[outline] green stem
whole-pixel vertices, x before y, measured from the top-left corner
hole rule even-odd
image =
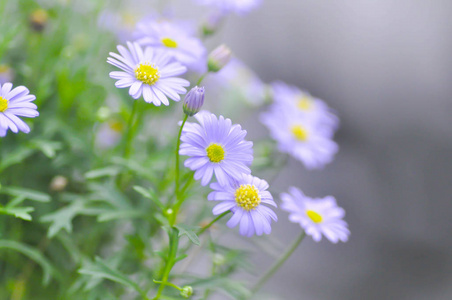
[[[252,290],[251,291],[253,295],[255,293],[262,287],[263,283],[264,285],[284,263],[291,255],[296,249],[302,241],[306,235],[304,231],[302,231],[300,235],[288,249],[260,279],[256,284]]]
[[[203,233],[208,229],[215,223],[230,212],[230,210],[227,211],[219,215],[214,219],[207,225],[201,228],[197,233],[197,235],[201,235]]]
[[[166,285],[168,285],[168,278],[174,264],[174,260],[175,260],[177,254],[179,238],[177,229],[173,228],[171,228],[171,232],[168,233],[169,239],[169,243],[170,247],[169,252],[164,271],[162,280],[156,295],[153,299],[154,300],[158,300],[160,297]]]
[[[124,152],[124,156],[126,159],[130,157],[131,152],[131,148],[134,134],[133,123],[137,111],[138,101],[139,100],[135,100],[133,105],[132,112],[129,118],[127,127],[128,129],[127,138]]]
[[[208,72],[207,72],[202,75],[201,76],[198,81],[197,80],[196,86],[199,86],[205,77],[207,76]]]

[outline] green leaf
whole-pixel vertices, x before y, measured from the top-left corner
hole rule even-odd
[[[2,187],[0,190],[1,195],[2,194],[7,194],[11,196],[18,197],[23,197],[29,200],[31,200],[41,202],[48,202],[51,200],[51,196],[45,193],[29,189],[18,187]]]
[[[134,186],[133,189],[144,197],[149,199],[153,201],[156,205],[160,207],[160,209],[164,210],[165,208],[165,207],[159,200],[155,193],[152,189],[147,189],[143,187],[139,186]]]
[[[57,271],[53,268],[51,264],[39,251],[39,250],[24,244],[15,241],[7,240],[0,240],[0,249],[2,248],[11,249],[21,253],[27,256],[33,260],[41,266],[43,270],[43,284],[46,285],[50,282],[50,277],[58,278]]]
[[[120,219],[128,219],[146,217],[147,215],[146,211],[140,210],[112,210],[103,213],[99,215],[97,219],[99,222],[103,222]]]
[[[179,224],[175,226],[179,231],[179,237],[183,235],[185,235],[189,238],[192,243],[199,246],[200,244],[199,238],[195,232],[196,231],[200,228],[198,227],[190,226],[182,224]]]
[[[102,278],[110,280],[121,284],[134,289],[142,295],[144,295],[144,293],[138,285],[138,284],[131,280],[124,274],[119,271],[112,268],[107,265],[100,257],[96,257],[95,264],[85,268],[79,270],[78,273],[92,276],[95,278]]]
[[[56,211],[52,213],[42,216],[40,220],[42,222],[49,222],[53,223],[49,227],[47,236],[50,238],[54,237],[60,230],[65,229],[68,233],[72,233],[72,221],[74,217],[83,212],[84,204],[80,201],[76,201],[70,205]]]
[[[16,218],[20,218],[27,221],[31,221],[32,219],[31,215],[28,213],[34,211],[34,208],[32,207],[0,207],[0,214],[3,214],[15,216]]]
[[[0,171],[1,171],[12,165],[20,163],[33,154],[34,150],[27,148],[19,148],[21,149],[16,149],[14,152],[4,156],[2,154],[2,159],[0,163]]]
[[[97,169],[89,171],[90,172],[85,173],[84,177],[87,179],[94,179],[104,177],[110,177],[115,176],[120,173],[118,172],[120,171],[119,168],[115,167],[107,167],[105,168]]]

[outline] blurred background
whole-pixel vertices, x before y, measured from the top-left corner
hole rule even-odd
[[[411,0],[347,1],[317,1],[267,0],[262,7],[245,18],[235,18],[226,25],[225,38],[236,54],[252,67],[264,81],[283,80],[307,90],[337,110],[341,120],[341,128],[337,135],[340,151],[334,162],[321,171],[308,172],[295,160],[289,162],[290,167],[277,180],[275,189],[284,189],[289,185],[299,186],[307,195],[320,197],[331,194],[337,198],[339,204],[345,208],[352,235],[348,243],[336,245],[323,241],[318,245],[308,238],[265,288],[283,299],[452,299],[452,116],[452,2],[444,0],[430,1]],[[275,227],[276,235],[287,242],[296,236],[299,228],[282,216]],[[262,130],[256,126],[255,134]]]
[[[334,245],[324,240],[318,244],[307,238],[277,274],[263,289],[271,295],[265,299],[348,299],[452,299],[452,71],[452,0],[425,1],[417,0],[342,1],[310,0],[264,0],[262,6],[245,17],[229,16],[218,37],[208,41],[211,46],[224,41],[242,61],[251,67],[265,83],[280,80],[298,86],[325,101],[336,110],[341,120],[341,127],[335,138],[341,149],[333,162],[320,171],[307,171],[301,163],[291,159],[288,167],[276,179],[272,187],[275,196],[291,185],[299,187],[310,197],[336,196],[339,205],[345,208],[351,232],[350,242]],[[258,121],[258,111],[246,118],[237,111],[231,110],[226,114],[249,131],[249,140],[263,138],[268,132]],[[300,227],[288,221],[285,213],[280,211],[278,222],[273,227],[275,237],[281,241],[280,250],[299,235]],[[199,17],[200,7],[187,0],[172,0],[175,10],[170,13],[186,19]],[[156,1],[139,1],[124,5],[142,17],[156,7]],[[263,253],[252,258],[254,263],[263,273],[274,259]],[[207,104],[212,110],[223,105],[215,102],[212,94]],[[112,8],[117,9],[120,1],[112,1]],[[158,4],[159,10],[166,5]]]

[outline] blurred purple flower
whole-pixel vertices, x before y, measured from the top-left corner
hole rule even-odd
[[[171,22],[166,20],[146,19],[137,24],[134,35],[137,43],[143,46],[149,46],[156,49],[160,49],[164,50],[182,64],[191,70],[199,72],[205,72],[207,63],[206,50],[199,38],[195,37],[195,32],[190,25],[185,22]]]
[[[244,140],[247,132],[241,129],[240,125],[232,125],[231,119],[225,119],[222,115],[218,118],[209,112],[205,111],[200,111],[195,117],[199,123],[187,123],[184,128],[181,138],[180,155],[191,156],[185,161],[184,165],[195,172],[194,177],[197,181],[201,179],[201,184],[204,186],[209,183],[214,172],[217,180],[221,185],[225,185],[244,174],[251,174],[249,167],[251,165],[253,158],[252,142]]]
[[[256,8],[262,4],[262,0],[195,0],[198,4],[212,6],[220,10],[223,14],[234,13],[240,15],[245,15]]]
[[[337,206],[335,198],[331,196],[313,199],[306,196],[298,189],[294,187],[289,188],[289,193],[282,193],[281,196],[282,203],[281,208],[289,212],[289,220],[295,223],[299,223],[301,227],[305,230],[306,234],[311,236],[318,243],[322,238],[322,234],[333,243],[337,243],[339,241],[346,242],[350,234],[347,223],[342,219],[345,215],[345,210],[342,208]]]
[[[179,94],[187,93],[185,87],[191,84],[185,79],[174,77],[180,75],[186,72],[186,67],[177,62],[170,62],[172,58],[167,53],[160,51],[156,51],[148,46],[144,51],[137,43],[131,43],[127,42],[128,49],[120,45],[116,47],[121,55],[111,52],[107,62],[123,70],[119,71],[110,72],[110,77],[118,80],[114,85],[119,88],[125,88],[130,87],[129,93],[135,100],[143,95],[144,100],[149,103],[159,106],[163,103],[165,105],[170,105],[167,97],[175,101],[181,100]]]
[[[29,133],[30,129],[28,125],[21,120],[18,116],[33,118],[39,116],[36,105],[32,102],[37,98],[33,95],[29,94],[29,90],[23,86],[19,86],[13,89],[12,90],[13,85],[10,83],[6,83],[2,85],[0,83],[0,137],[5,137],[8,129],[17,134],[20,130],[25,133]]]
[[[232,228],[236,226],[240,223],[240,234],[250,237],[255,234],[259,236],[263,234],[271,234],[271,220],[277,221],[277,216],[272,210],[263,204],[267,204],[276,207],[276,205],[271,194],[267,190],[269,186],[266,181],[250,175],[242,174],[237,180],[230,185],[223,186],[217,183],[210,184],[210,187],[214,190],[208,196],[208,200],[218,201],[222,201],[213,208],[213,215],[219,215],[229,210],[233,211],[233,215],[227,223],[228,227]]]

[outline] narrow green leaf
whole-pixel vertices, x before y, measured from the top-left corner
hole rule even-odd
[[[0,189],[0,193],[5,194],[16,197],[25,197],[26,199],[41,202],[48,202],[51,200],[51,196],[45,193],[29,189],[18,187],[2,187],[2,189]]]
[[[4,214],[9,215],[15,216],[16,218],[20,218],[27,221],[31,221],[32,219],[31,215],[28,213],[34,211],[34,208],[32,207],[0,207],[0,213]]]
[[[55,270],[52,266],[50,262],[36,249],[27,245],[15,241],[7,240],[0,240],[0,249],[3,248],[11,249],[21,253],[27,256],[33,260],[41,266],[43,270],[43,284],[46,285],[50,282],[50,277],[58,278]]]
[[[179,224],[175,226],[179,231],[179,237],[183,235],[185,235],[189,238],[192,243],[199,246],[200,244],[199,238],[195,232],[196,231],[200,228],[198,227],[190,226],[182,224]]]
[[[97,169],[89,171],[90,172],[85,173],[84,177],[87,179],[95,179],[103,177],[110,177],[115,176],[120,173],[118,172],[120,171],[119,168],[115,167],[107,167],[105,168]]]

